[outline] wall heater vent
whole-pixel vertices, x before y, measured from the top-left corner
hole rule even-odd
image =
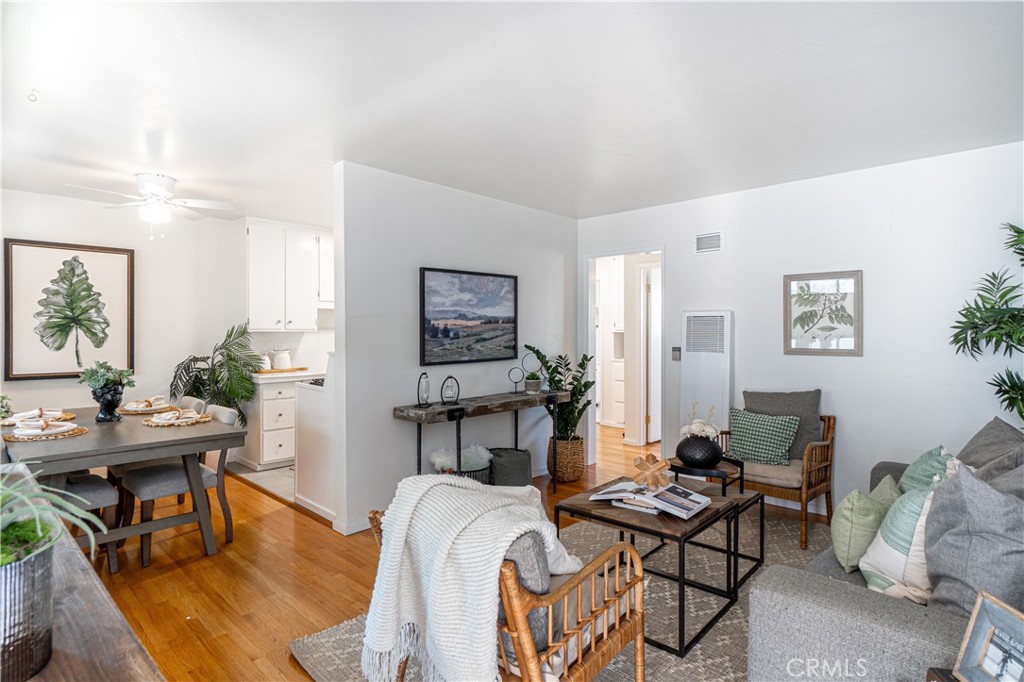
[[[713,232],[696,235],[695,242],[695,253],[699,254],[720,251],[723,249],[724,241],[724,236],[722,232]]]
[[[733,315],[732,311],[697,311],[683,313],[683,328],[684,350],[682,354],[680,387],[680,425],[689,423],[692,405],[696,402],[698,417],[706,420],[710,407],[715,406],[714,422],[721,428],[728,428],[728,420],[732,391],[732,337]]]

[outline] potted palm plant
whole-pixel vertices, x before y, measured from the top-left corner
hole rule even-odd
[[[96,417],[96,422],[105,422],[118,421],[122,418],[116,411],[122,400],[124,387],[135,387],[135,382],[132,378],[133,370],[129,369],[121,370],[113,368],[109,363],[102,361],[97,361],[94,366],[83,371],[79,379],[79,383],[86,383],[92,390],[92,396],[100,405],[100,410]]]
[[[53,546],[64,529],[61,521],[65,520],[84,531],[90,539],[91,549],[95,550],[95,529],[105,532],[106,528],[98,517],[80,508],[67,498],[73,495],[44,485],[38,485],[25,465],[3,465],[0,469],[0,609],[0,639],[2,643],[0,662],[4,680],[11,682],[22,682],[41,670],[49,660],[52,646],[52,576]]]
[[[223,340],[214,346],[210,355],[206,356],[191,355],[176,366],[169,391],[172,399],[189,396],[204,400],[208,404],[214,404],[235,409],[239,414],[239,423],[244,426],[247,421],[241,404],[254,399],[256,390],[252,377],[254,372],[262,367],[262,358],[252,349],[250,332],[245,324],[231,327]]]
[[[585,451],[583,438],[577,434],[578,426],[587,409],[593,402],[586,396],[595,383],[587,378],[587,371],[593,356],[583,355],[574,368],[567,354],[561,354],[551,360],[536,347],[525,345],[539,360],[544,373],[547,377],[549,389],[553,392],[569,392],[569,401],[557,404],[557,408],[547,404],[547,411],[554,416],[556,438],[549,442],[548,455],[548,470],[559,481],[565,482],[578,480],[582,476],[585,466]],[[554,456],[557,448],[557,472]]]

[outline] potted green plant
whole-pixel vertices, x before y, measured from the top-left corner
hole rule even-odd
[[[596,382],[587,378],[587,370],[594,357],[584,354],[574,368],[567,354],[557,355],[552,361],[536,347],[525,345],[538,359],[547,378],[549,390],[553,392],[569,392],[569,401],[545,408],[554,416],[556,438],[549,442],[548,455],[548,470],[559,481],[575,481],[581,477],[585,467],[585,454],[584,441],[576,432],[581,419],[592,402],[587,395]],[[554,456],[557,448],[557,468]]]
[[[539,394],[541,390],[543,380],[540,374],[536,372],[530,372],[525,375],[525,390],[527,394]]]
[[[949,341],[957,352],[976,358],[988,349],[1012,357],[1014,353],[1024,353],[1024,309],[1021,305],[1022,293],[1022,284],[1013,281],[1006,267],[1000,271],[985,275],[975,290],[977,294],[973,302],[965,302],[953,327],[954,332]],[[995,388],[995,392],[1006,410],[1014,410],[1024,421],[1024,377],[1018,372],[1008,368],[996,375],[987,383]],[[1002,226],[1009,231],[1009,235],[1005,242],[1005,248],[1013,252],[1024,266],[1024,229],[1015,225],[1007,223]]]
[[[11,416],[12,410],[9,396],[5,395],[0,395],[0,420],[6,419]]]
[[[244,426],[247,421],[241,404],[254,399],[256,390],[252,377],[254,372],[262,367],[262,358],[252,349],[250,332],[245,324],[231,327],[223,340],[214,346],[210,355],[206,356],[191,355],[176,366],[169,390],[172,399],[189,396],[204,400],[208,404],[214,404],[238,410],[240,424]]]
[[[135,387],[135,381],[131,378],[134,370],[128,369],[122,370],[116,369],[106,362],[102,361],[97,361],[94,366],[83,371],[78,382],[86,384],[92,389],[92,396],[100,405],[100,410],[95,419],[99,422],[119,421],[121,417],[116,411],[122,400],[124,387]]]
[[[0,622],[2,646],[0,662],[4,680],[11,682],[23,682],[43,668],[50,659],[52,636],[52,578],[53,546],[64,529],[61,520],[66,520],[86,533],[90,540],[91,550],[95,551],[95,528],[104,533],[107,527],[94,515],[81,509],[68,499],[71,494],[37,484],[25,465],[3,465],[0,469],[0,597],[2,601]]]

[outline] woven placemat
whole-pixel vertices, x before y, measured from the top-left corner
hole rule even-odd
[[[84,427],[75,427],[77,428],[57,434],[48,435],[41,434],[37,436],[17,436],[12,433],[3,435],[3,440],[9,442],[29,442],[47,440],[54,440],[74,437],[83,435],[88,433],[88,429]]]
[[[48,421],[54,421],[63,422],[70,421],[76,418],[75,413],[65,412],[57,417],[49,418]],[[12,418],[8,418],[0,421],[0,426],[13,426],[19,421]],[[38,419],[38,417],[30,417],[26,418],[23,418],[22,421],[26,419]]]
[[[176,406],[164,404],[164,405],[136,410],[132,410],[122,407],[118,407],[116,410],[117,413],[123,415],[144,415],[160,413],[178,409]]]
[[[158,427],[189,426],[209,422],[213,419],[211,414],[203,414],[191,420],[180,422],[170,422],[166,423],[156,422],[151,418],[146,418],[143,422],[144,425],[154,427]]]

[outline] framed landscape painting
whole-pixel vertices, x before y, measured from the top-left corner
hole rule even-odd
[[[420,268],[420,365],[435,365],[517,359],[517,276],[428,268]]]
[[[134,368],[134,251],[129,249],[13,239],[5,239],[5,345],[4,380],[77,378],[82,370],[102,360],[120,369]]]
[[[804,355],[863,356],[863,306],[862,271],[845,271],[784,276],[784,354]]]

